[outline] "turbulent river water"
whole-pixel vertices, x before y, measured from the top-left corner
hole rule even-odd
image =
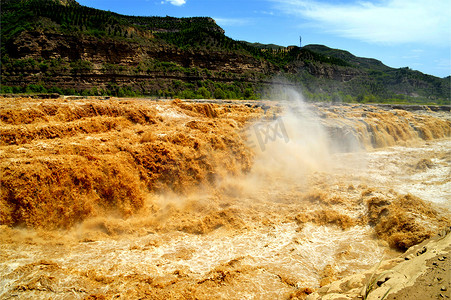
[[[204,299],[286,299],[303,289],[307,293],[344,276],[369,269],[385,258],[395,257],[408,247],[429,237],[449,223],[449,203],[451,187],[451,148],[449,115],[386,110],[365,106],[308,107],[302,103],[286,109],[284,105],[265,104],[195,104],[178,101],[170,102],[129,101],[53,100],[11,99],[2,102],[2,190],[0,238],[0,298],[75,299],[145,298]]]

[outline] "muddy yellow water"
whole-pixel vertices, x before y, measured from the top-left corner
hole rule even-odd
[[[450,172],[450,122],[447,113],[395,111],[368,106],[311,106],[300,102],[285,104],[270,102],[210,104],[175,101],[123,100],[83,100],[1,99],[2,140],[0,150],[2,174],[0,244],[0,298],[73,299],[147,298],[152,299],[284,299],[303,291],[307,293],[341,277],[371,268],[382,259],[395,256],[408,247],[422,241],[449,224]]]

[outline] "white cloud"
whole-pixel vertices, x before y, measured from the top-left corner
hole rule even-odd
[[[314,26],[319,27],[328,32],[338,34],[339,36],[361,40],[371,43],[386,43],[391,44],[414,43],[430,43],[428,44],[450,46],[451,40],[451,5],[449,0],[436,0],[432,1],[416,0],[382,0],[374,2],[362,1],[345,4],[327,3],[318,1],[292,0],[269,0],[276,3],[276,8],[287,14],[294,15],[313,22]]]
[[[276,14],[272,11],[268,11],[260,10],[262,11],[255,10],[254,13],[259,14],[274,16]]]
[[[413,59],[419,59],[424,55],[425,51],[426,50],[420,49],[413,49],[405,51],[404,55],[401,56],[402,59],[408,59],[412,60]]]
[[[219,26],[242,26],[246,25],[250,23],[250,21],[249,19],[231,18],[218,18],[214,17],[214,19]]]
[[[448,76],[450,75],[449,70],[451,70],[451,60],[446,58],[442,58],[435,60],[435,69],[439,71],[446,71],[443,73],[448,74],[444,76]]]
[[[163,4],[168,2],[176,6],[181,6],[185,4],[186,2],[186,0],[167,0],[160,2]]]

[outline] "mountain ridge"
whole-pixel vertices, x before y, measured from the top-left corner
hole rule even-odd
[[[201,96],[232,98],[255,98],[259,95],[263,98],[266,85],[275,78],[283,77],[292,84],[300,86],[310,100],[343,101],[377,101],[396,100],[415,103],[430,102],[446,105],[449,101],[449,81],[406,68],[394,69],[375,59],[357,57],[345,50],[333,49],[323,45],[308,45],[301,48],[294,46],[286,47],[236,41],[226,36],[223,29],[210,17],[183,18],[165,17],[133,17],[83,6],[72,0],[44,0],[12,1],[2,0],[2,91],[35,90],[53,90],[57,92],[131,94],[189,98]]]

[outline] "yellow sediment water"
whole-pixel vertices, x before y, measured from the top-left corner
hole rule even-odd
[[[382,259],[398,255],[400,251],[431,236],[441,228],[450,224],[446,199],[450,197],[450,122],[446,115],[429,112],[416,113],[361,105],[314,106],[303,103],[300,95],[295,94],[290,102],[267,102],[193,103],[181,101],[153,101],[141,99],[82,100],[2,99],[0,104],[1,130],[0,267],[0,297],[83,299],[88,297],[153,298],[243,299],[247,298],[280,299],[312,290],[344,276],[370,268]]]

